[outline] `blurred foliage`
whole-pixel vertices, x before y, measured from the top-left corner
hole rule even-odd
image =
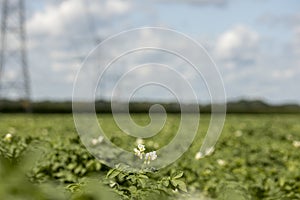
[[[202,115],[199,133],[191,147],[183,156],[169,167],[156,171],[137,171],[125,172],[121,168],[126,166],[120,165],[113,169],[102,164],[87,152],[77,136],[71,115],[1,115],[0,134],[0,199],[123,199],[198,199],[202,198],[229,199],[300,199],[300,162],[299,155],[300,147],[296,141],[300,141],[300,115],[228,115],[223,133],[213,154],[208,157],[196,160],[195,155],[200,146],[209,121],[210,115]],[[164,129],[157,135],[144,141],[146,146],[154,150],[167,144],[176,132],[180,119],[180,115],[169,115]],[[109,133],[108,137],[125,148],[132,149],[135,145],[135,140],[120,131],[114,123],[111,115],[101,115],[98,122],[105,125],[105,131]],[[140,114],[131,116],[138,124],[147,124],[150,116]],[[11,137],[6,136],[11,133]]]
[[[4,153],[0,157],[0,175],[1,179],[0,184],[0,199],[19,200],[68,200],[66,199],[75,200],[92,200],[121,199],[113,193],[106,188],[98,181],[91,179],[86,179],[80,190],[68,192],[72,190],[69,190],[64,189],[64,185],[57,184],[53,181],[48,180],[47,182],[40,183],[38,184],[35,182],[30,181],[30,172],[37,160],[41,159],[40,158],[41,154],[37,154],[37,149],[31,149],[31,152],[28,152],[28,150],[18,157],[16,161],[16,157],[12,158],[7,158],[3,157]]]
[[[262,101],[258,100],[238,100],[240,101],[228,102],[227,105],[227,113],[300,113],[300,106],[296,104],[271,105]],[[41,101],[39,102],[30,102],[30,108],[31,112],[36,113],[72,113],[72,101]],[[145,102],[130,102],[129,107],[130,112],[139,113],[147,113],[152,105],[157,104],[162,105],[168,113],[181,113],[180,105],[177,103],[146,102]],[[25,101],[15,101],[0,99],[0,112],[5,113],[18,113],[28,111],[28,105],[23,103]],[[95,108],[97,112],[106,113],[111,113],[111,103],[104,101],[95,101]],[[201,113],[211,113],[211,105],[199,105]],[[192,113],[195,107],[188,104],[184,106],[188,110],[190,105],[190,110]]]

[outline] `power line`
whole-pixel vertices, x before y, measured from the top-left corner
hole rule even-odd
[[[30,101],[31,97],[30,82],[30,77],[28,67],[27,56],[26,41],[25,18],[25,0],[3,0],[2,3],[1,36],[0,66],[0,98],[15,99],[22,100],[24,108],[28,111],[30,110]],[[9,72],[12,74],[11,77],[5,76]]]

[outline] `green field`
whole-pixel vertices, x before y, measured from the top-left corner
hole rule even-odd
[[[97,161],[85,148],[80,142],[75,129],[72,115],[46,115],[0,114],[0,153],[1,159],[0,176],[0,199],[105,199],[109,198],[124,199],[157,199],[157,194],[161,200],[163,197],[173,199],[198,199],[202,198],[223,199],[300,199],[300,141],[300,115],[227,115],[224,129],[213,154],[197,161],[194,156],[199,148],[210,119],[210,115],[201,115],[200,130],[189,150],[178,160],[168,167],[154,172],[134,172],[130,173],[122,172],[117,169],[113,170]],[[135,138],[126,135],[116,126],[111,115],[99,115],[99,121],[113,143],[129,151],[135,147]],[[177,131],[181,115],[169,114],[166,125],[160,133],[152,138],[145,140],[145,146],[153,149],[166,145]],[[134,114],[133,118],[137,124],[145,125],[150,121],[147,114]],[[9,133],[13,136],[9,140],[4,136]]]

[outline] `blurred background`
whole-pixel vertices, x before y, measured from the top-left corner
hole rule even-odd
[[[114,191],[125,199],[137,199],[154,194],[159,194],[159,200],[164,193],[172,199],[182,194],[177,189],[185,191],[187,186],[189,199],[202,199],[208,197],[222,199],[300,199],[300,164],[299,160],[300,140],[300,4],[299,0],[256,0],[248,1],[226,0],[33,0],[0,0],[0,199],[102,199],[109,199],[102,184]],[[87,115],[83,123],[88,129],[78,126],[76,115],[72,115],[72,100],[73,84],[85,58],[96,45],[113,35],[129,29],[152,26],[172,29],[184,33],[203,45],[217,65],[224,83],[226,94],[227,111],[226,122],[223,127],[223,115],[214,115],[218,125],[222,125],[222,134],[215,147],[203,141],[205,132],[212,130],[213,134],[205,136],[211,143],[217,140],[220,128],[212,122],[212,115],[202,113],[211,113],[211,103],[204,83],[188,66],[160,54],[152,54],[148,57],[134,57],[111,67],[101,86],[97,87],[95,107],[98,112],[111,112],[110,92],[125,68],[148,61],[162,63],[168,61],[185,77],[190,80],[198,98],[191,102],[184,90],[182,82],[169,79],[167,72],[145,67],[129,78],[116,94],[116,100],[121,100],[129,94],[128,89],[144,78],[164,78],[171,82],[173,87],[181,91],[177,94],[186,98],[184,103],[197,103],[201,111],[201,122],[195,124],[192,115],[178,114],[181,110],[176,99],[162,88],[149,88],[136,93],[129,104],[130,118],[139,126],[148,128],[152,121],[163,122],[157,115],[148,115],[151,105],[161,102],[168,113],[168,117],[158,134],[149,138],[137,138],[127,134],[133,131],[117,123],[115,115],[102,113],[97,116],[97,127],[85,122],[94,122],[94,115]],[[186,130],[180,124],[188,124],[190,130],[196,127],[198,132],[187,152],[173,164],[148,176],[138,173],[121,174],[119,170],[127,169],[122,164],[115,170],[106,164],[123,156],[112,149],[105,149],[107,139],[116,146],[131,151],[139,144],[145,144],[148,152],[158,150],[158,160],[165,158],[159,154],[176,138],[182,139],[178,132],[185,132],[188,139],[194,131]],[[155,43],[163,44],[166,37],[154,37],[149,31],[124,41],[118,42],[108,48],[106,54],[113,55],[128,44],[136,44],[149,39]],[[83,130],[90,137],[87,144],[108,159],[98,160],[88,152],[78,131]],[[181,41],[174,39],[174,46],[192,55],[198,55]],[[95,55],[95,66],[85,75],[88,82],[96,74],[93,70],[97,68],[102,55]],[[182,144],[175,146],[174,152],[186,147],[185,140],[180,140]],[[86,102],[76,102],[81,115]],[[198,112],[193,105],[184,106],[188,111]],[[96,133],[99,124],[106,139]],[[94,175],[98,183],[92,182],[85,178]],[[39,114],[18,114],[25,111]],[[94,109],[93,103],[89,108]]]
[[[97,0],[24,0],[21,10],[19,0],[6,1],[2,0],[1,5],[1,56],[1,67],[0,71],[1,87],[1,99],[8,99],[27,98],[33,101],[70,101],[72,97],[72,89],[74,80],[83,60],[98,43],[119,32],[137,27],[154,26],[169,28],[182,32],[193,38],[205,47],[219,68],[227,94],[227,101],[236,101],[242,99],[251,100],[262,100],[267,103],[276,104],[300,104],[299,84],[300,66],[300,16],[299,12],[300,2],[295,0],[284,1],[276,0],[261,0],[247,1],[225,0],[175,0],[133,1],[111,0],[107,1]],[[155,99],[155,93],[150,93],[149,100]],[[23,53],[25,54],[26,62],[26,71],[24,67]],[[111,75],[119,76],[119,72],[115,70]],[[142,37],[135,40],[143,40]],[[148,100],[146,96],[143,100]]]

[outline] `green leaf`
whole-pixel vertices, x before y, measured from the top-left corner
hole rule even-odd
[[[112,169],[108,172],[107,177],[108,178],[113,178],[119,175],[121,172],[115,169]]]
[[[173,186],[176,187],[177,187],[178,183],[177,180],[172,180],[170,181]]]
[[[139,184],[140,184],[142,188],[145,188],[147,183],[148,182],[144,179],[139,179],[137,180]]]
[[[175,179],[171,180],[171,184],[175,187],[181,190],[182,191],[187,192],[186,184],[182,181],[180,180],[173,180]]]
[[[136,193],[137,192],[137,188],[135,186],[131,186],[127,189],[132,193]]]
[[[162,181],[162,184],[166,187],[168,187],[170,183],[170,181],[169,180],[166,180]]]
[[[75,168],[77,165],[77,163],[70,163],[67,167],[67,169],[71,170],[75,169]]]
[[[122,173],[121,172],[118,176],[118,178],[120,181],[124,181],[124,179],[126,176],[126,174]]]
[[[139,176],[140,178],[149,179],[149,177],[145,175],[141,174],[139,174]]]
[[[92,167],[94,164],[94,160],[89,160],[86,164],[86,168],[88,169],[92,169]]]
[[[127,180],[131,180],[134,184],[137,180],[137,179],[135,175],[129,175],[126,179]]]
[[[74,171],[75,174],[79,174],[81,172],[82,168],[82,166],[78,166]]]
[[[184,192],[187,192],[187,188],[185,183],[183,181],[177,180],[178,182],[177,181],[178,186],[178,190],[179,189]]]
[[[172,179],[178,179],[182,177],[184,173],[181,171],[177,172],[176,172],[172,175]]]
[[[95,168],[98,172],[101,168],[101,163],[97,162],[95,164]]]

